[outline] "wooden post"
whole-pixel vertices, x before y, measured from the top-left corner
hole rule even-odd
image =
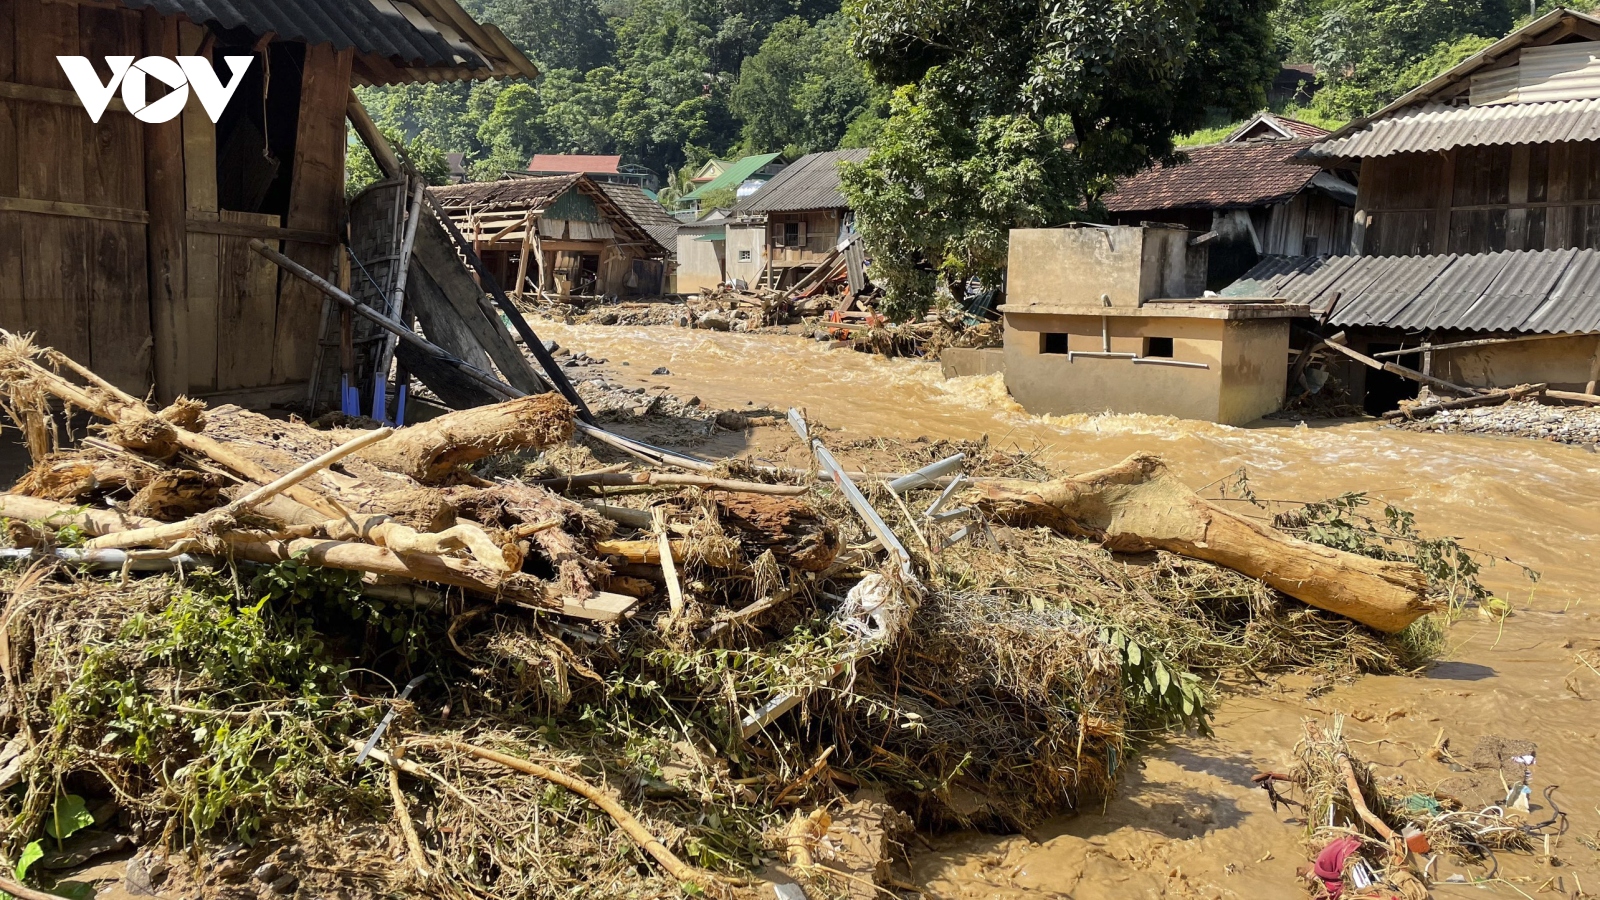
[[[528,270],[529,256],[533,246],[532,241],[534,226],[533,214],[531,210],[524,215],[523,229],[524,228],[518,268],[517,284],[513,295],[516,301],[520,303],[524,298],[526,281]]]
[[[147,233],[155,395],[163,402],[170,402],[188,390],[190,374],[186,247],[186,203],[183,122],[176,118],[168,122],[144,125],[146,202],[149,218]],[[145,9],[143,21],[146,53],[171,58],[179,55],[179,31],[177,19],[164,19],[152,9]],[[76,148],[45,148],[37,149],[37,153],[76,152]]]
[[[1450,252],[1450,230],[1454,193],[1454,187],[1457,150],[1453,149],[1442,152],[1438,174],[1438,181],[1432,232],[1428,253],[1434,255],[1442,255]]]
[[[1596,349],[1592,358],[1591,367],[1588,381],[1584,393],[1591,395],[1596,393],[1597,384],[1600,384],[1600,338],[1597,338]]]

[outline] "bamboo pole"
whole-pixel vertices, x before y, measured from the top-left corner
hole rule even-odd
[[[403,323],[404,310],[410,263],[417,235],[418,225],[423,215],[426,184],[421,178],[417,178],[409,215],[402,240],[393,290],[387,306],[387,316]],[[388,379],[398,339],[393,333],[386,336],[380,351],[374,373],[373,419],[381,422],[386,421]]]

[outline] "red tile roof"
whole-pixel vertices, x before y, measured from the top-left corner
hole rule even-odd
[[[620,164],[620,156],[538,154],[531,158],[527,171],[545,173],[616,173]]]
[[[1187,149],[1187,163],[1168,167],[1158,166],[1129,178],[1119,179],[1112,193],[1103,198],[1108,210],[1115,212],[1173,209],[1220,209],[1247,208],[1280,203],[1298,194],[1317,173],[1316,169],[1293,162],[1294,155],[1309,145],[1307,141],[1269,141],[1210,145]]]

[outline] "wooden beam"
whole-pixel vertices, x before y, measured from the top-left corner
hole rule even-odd
[[[347,108],[347,117],[354,127],[359,137],[366,146],[384,175],[388,177],[395,177],[401,173],[401,165],[397,154],[352,89],[349,94]]]
[[[311,230],[259,225],[249,223],[214,220],[204,216],[189,216],[186,220],[186,227],[189,232],[248,238],[258,238],[271,241],[289,241],[332,246],[341,243],[339,235]]]
[[[7,81],[0,81],[0,99],[25,101],[80,108],[84,108],[83,102],[74,91],[23,84]],[[129,113],[124,101],[114,97],[107,106],[107,110],[122,113]]]
[[[0,212],[15,212],[60,217],[88,219],[136,224],[147,224],[150,220],[150,214],[144,210],[124,209],[68,202],[6,197],[0,197]]]
[[[183,124],[176,118],[170,122],[144,125],[145,149],[145,192],[149,218],[147,231],[149,292],[156,397],[168,403],[188,390],[190,373],[188,305],[187,294],[185,162]],[[179,54],[178,20],[162,18],[153,8],[143,10],[145,49],[149,54],[172,57]],[[39,148],[39,152],[55,152],[61,148]]]
[[[1392,363],[1382,362],[1338,343],[1327,342],[1323,345],[1370,367],[1381,370],[1458,394],[1467,395],[1478,393],[1475,389],[1465,387]]]

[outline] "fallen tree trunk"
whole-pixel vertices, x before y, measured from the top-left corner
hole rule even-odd
[[[1487,394],[1393,410],[1384,414],[1382,418],[1412,420],[1431,416],[1441,411],[1497,405],[1520,399],[1531,394],[1537,394],[1547,389],[1547,384],[1536,384],[1516,387]]]
[[[1108,469],[1049,482],[993,481],[979,483],[982,509],[1007,522],[1045,525],[1061,531],[1099,540],[1109,549],[1131,553],[1159,549],[1232,568],[1308,604],[1344,616],[1384,632],[1396,633],[1436,607],[1427,596],[1426,576],[1415,566],[1363,557],[1297,539],[1235,515],[1200,498],[1167,472],[1164,462],[1151,454],[1138,454]]]
[[[573,435],[574,408],[560,395],[548,393],[523,397],[490,406],[462,410],[397,430],[392,438],[359,454],[363,459],[387,471],[403,474],[425,483],[436,482],[460,466],[493,455],[520,449],[541,449],[567,442]]]

